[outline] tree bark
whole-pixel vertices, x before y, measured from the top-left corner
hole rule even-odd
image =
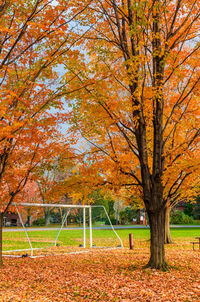
[[[3,240],[2,235],[3,221],[3,213],[1,213],[0,216],[0,267],[3,266],[2,250],[3,245],[2,244],[2,238]]]
[[[165,243],[167,244],[172,243],[172,239],[170,231],[170,227],[169,220],[170,217],[171,207],[167,205],[165,209]]]
[[[48,208],[46,211],[45,209],[45,224],[46,226],[50,225],[50,212]]]
[[[150,259],[148,265],[147,263],[147,267],[158,269],[166,269],[167,265],[165,261],[164,241],[165,237],[165,222],[164,224],[165,218],[165,209],[161,209],[154,212],[148,211],[149,222],[151,234],[151,240],[150,238],[151,243],[150,250]]]

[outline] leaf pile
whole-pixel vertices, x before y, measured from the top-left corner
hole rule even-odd
[[[95,252],[72,255],[29,259],[31,258],[5,259],[4,266],[1,270],[0,289],[0,301],[18,301],[22,302],[33,301],[122,301],[154,301],[164,302],[171,301],[200,301],[200,255],[199,251],[184,250],[179,251],[167,250],[167,258],[171,268],[165,272],[147,269],[142,268],[148,259],[149,255],[148,248],[143,250],[139,249],[130,252],[128,249],[118,250],[100,251],[96,250]]]

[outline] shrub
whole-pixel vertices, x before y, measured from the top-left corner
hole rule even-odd
[[[192,217],[189,216],[180,211],[174,211],[176,212],[172,212],[170,218],[170,223],[173,224],[193,224],[193,220]]]
[[[45,224],[45,218],[38,218],[40,219],[36,219],[33,223],[33,225],[38,226],[44,226]]]
[[[112,217],[110,217],[111,223],[114,225],[118,224],[117,223],[117,222],[116,218]],[[108,219],[105,220],[105,225],[110,225],[110,223]]]

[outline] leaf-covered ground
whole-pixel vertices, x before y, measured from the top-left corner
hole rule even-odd
[[[93,252],[80,254],[52,257],[30,259],[32,258],[4,259],[4,265],[0,272],[0,301],[18,301],[22,302],[31,301],[102,301],[139,301],[143,302],[154,301],[164,302],[171,301],[182,301],[186,302],[193,301],[200,301],[200,251],[185,250],[167,249],[167,258],[168,262],[172,267],[169,271],[163,272],[142,268],[148,259],[149,255],[148,248],[144,247],[133,251],[127,249],[119,250],[100,251],[96,250]]]

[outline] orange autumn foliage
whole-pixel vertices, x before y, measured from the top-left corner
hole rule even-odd
[[[64,68],[62,64],[64,60],[73,59],[76,55],[75,43],[78,43],[79,37],[70,31],[78,15],[82,13],[84,6],[71,11],[71,3],[61,0],[56,1],[40,0],[33,1],[11,0],[0,1],[0,188],[1,192],[0,203],[0,234],[1,229],[3,216],[25,186],[34,169],[42,162],[52,161],[60,152],[61,142],[68,150],[68,140],[61,135],[60,126],[66,123],[69,117],[68,113],[64,111],[62,97],[70,91],[62,91],[65,87],[62,78]],[[2,247],[2,239],[0,235],[0,252]],[[0,265],[2,260],[0,255]]]
[[[29,1],[10,1],[4,1],[0,3],[0,94],[1,97],[0,104],[0,185],[2,191],[1,204],[3,203],[3,195],[7,195],[4,199],[6,205],[9,207],[15,197],[26,183],[29,175],[38,164],[42,161],[48,161],[52,157],[56,157],[59,152],[60,144],[61,140],[65,141],[60,132],[60,125],[65,124],[69,117],[68,113],[63,111],[64,107],[61,98],[68,91],[60,93],[60,87],[65,87],[62,82],[62,71],[58,69],[64,59],[72,58],[76,55],[76,51],[70,48],[76,43],[77,37],[71,33],[71,22],[82,12],[83,8],[72,11],[70,9],[70,3],[60,0],[55,3],[45,0]]]
[[[92,170],[97,175],[96,180],[97,185],[105,184],[114,188],[124,186],[131,190],[133,195],[141,196],[145,204],[150,220],[153,241],[156,237],[157,243],[152,243],[152,253],[149,265],[157,268],[165,266],[164,255],[164,231],[162,227],[167,203],[172,202],[176,199],[189,199],[194,195],[200,180],[199,174],[200,160],[200,130],[199,126],[200,108],[199,96],[200,86],[200,71],[198,59],[200,55],[200,45],[198,40],[200,25],[200,4],[194,0],[189,1],[185,0],[165,3],[159,0],[153,1],[118,0],[108,1],[102,0],[91,2],[86,11],[88,21],[80,22],[82,26],[91,26],[91,30],[86,35],[78,65],[69,71],[68,76],[71,73],[77,76],[71,85],[77,90],[72,96],[73,115],[71,121],[74,132],[87,141],[86,155],[84,160],[82,155],[80,160],[84,166],[83,170],[91,180],[91,184],[95,184],[95,176],[91,176]],[[156,224],[161,224],[159,233],[155,228]],[[158,260],[160,254],[162,259]]]

